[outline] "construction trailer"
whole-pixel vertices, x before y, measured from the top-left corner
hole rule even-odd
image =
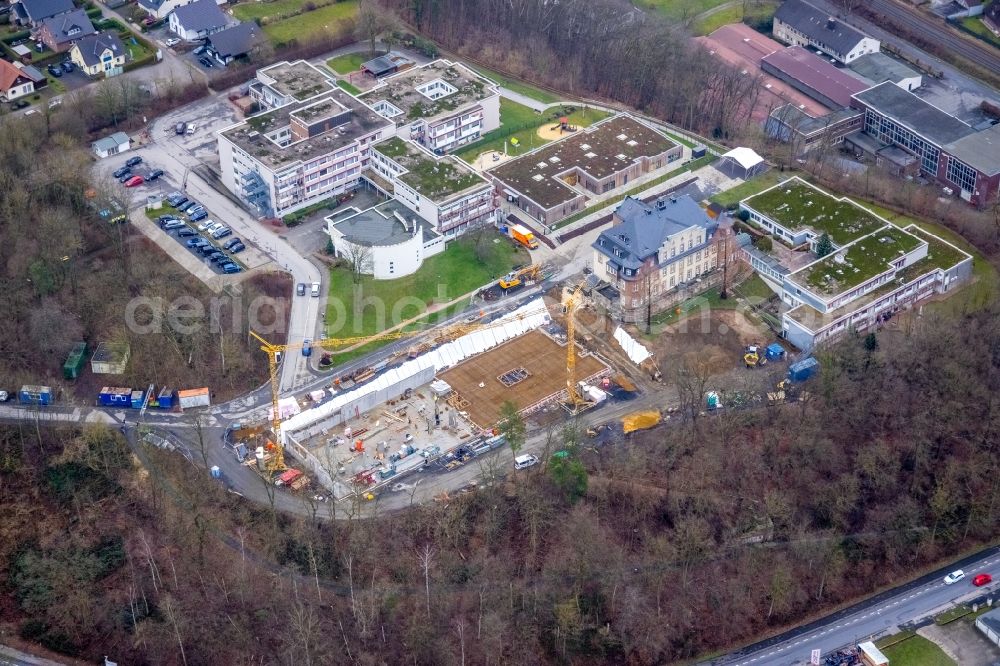
[[[23,385],[18,394],[20,404],[24,404],[44,406],[53,404],[54,400],[54,393],[52,388],[47,386],[31,385]]]
[[[210,390],[206,387],[201,388],[177,391],[178,404],[183,411],[183,409],[207,406],[211,405],[210,398]]]

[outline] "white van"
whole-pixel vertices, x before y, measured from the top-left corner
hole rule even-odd
[[[311,286],[311,297],[320,297],[320,286],[321,286],[319,282],[313,282]]]
[[[537,457],[531,454],[526,454],[515,457],[514,462],[514,468],[518,470],[523,469],[538,464],[539,461]]]

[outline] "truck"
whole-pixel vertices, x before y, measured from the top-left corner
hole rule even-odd
[[[30,404],[44,406],[53,404],[54,400],[53,388],[47,386],[31,385],[23,385],[19,392],[18,396],[20,404]]]
[[[538,243],[535,239],[532,232],[522,225],[518,224],[514,224],[508,227],[508,234],[513,240],[526,248],[533,250],[538,248]]]

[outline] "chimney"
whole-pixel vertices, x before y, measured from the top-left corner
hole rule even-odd
[[[665,210],[666,206],[666,201],[665,197],[661,197],[657,199],[656,204],[656,208],[659,210]]]
[[[677,202],[677,198],[675,194],[671,194],[670,197],[670,201],[672,204],[676,204]]]

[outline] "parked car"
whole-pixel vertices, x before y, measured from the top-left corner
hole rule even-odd
[[[944,580],[945,584],[950,585],[955,583],[965,578],[965,573],[961,570],[957,570],[952,572],[945,576]]]
[[[198,238],[193,238],[185,242],[186,246],[192,249],[196,249],[208,243],[204,239]]]
[[[148,16],[143,19],[142,23],[147,27],[152,26],[156,21],[156,19],[152,16]]]
[[[185,203],[178,206],[178,209],[184,212],[189,212],[195,208],[201,206],[198,202],[192,199],[188,199]]]
[[[320,290],[321,284],[318,282],[313,282],[311,286],[311,297],[320,297]]]
[[[246,246],[241,242],[230,247],[229,249],[231,253],[236,254],[246,249]]]
[[[975,575],[972,581],[973,585],[979,587],[986,585],[992,582],[992,577],[990,574],[983,573]]]
[[[174,220],[164,224],[163,227],[164,230],[168,231],[186,226],[184,222],[180,220]]]
[[[537,457],[531,454],[524,454],[516,457],[514,460],[514,468],[518,470],[523,469],[538,464],[539,460]]]
[[[231,274],[240,272],[241,268],[237,264],[233,263],[222,264],[221,269],[224,273]]]
[[[194,49],[193,53],[195,54],[193,55],[199,56],[203,54],[207,49],[207,45],[203,44]]]
[[[60,78],[63,74],[61,67],[54,64],[50,64],[47,68],[49,74],[56,78]]]
[[[225,226],[223,223],[217,222],[210,227],[205,231],[209,234],[211,234]]]
[[[122,177],[131,173],[131,169],[127,166],[122,166],[113,172],[112,175],[114,178],[118,179]]]
[[[75,69],[75,64],[70,60],[66,60],[61,63],[62,70],[66,73],[72,73]]]
[[[196,222],[205,218],[208,216],[208,212],[203,209],[192,214],[189,214],[189,219],[194,222]]]
[[[131,170],[130,170],[124,174],[120,177],[119,176],[118,180],[120,183],[124,183],[129,180],[133,177]]]
[[[151,182],[156,180],[160,177],[164,175],[164,171],[161,169],[155,169],[149,173],[145,178],[146,182]]]
[[[208,68],[212,68],[214,65],[211,59],[206,56],[199,57],[199,63],[203,65],[204,67]]]
[[[168,203],[173,207],[179,209],[186,204],[188,200],[185,196],[178,193],[174,193],[167,198]]]
[[[178,237],[191,237],[196,236],[197,232],[189,227],[181,228],[178,233]]]
[[[196,227],[198,231],[205,231],[216,224],[215,220],[209,219],[204,219],[199,221]]]
[[[220,259],[226,260],[227,258],[226,253],[216,250],[205,257],[210,261],[215,262]]]
[[[311,346],[312,340],[307,338],[303,340],[302,354],[305,358],[311,356],[312,352]]]
[[[181,39],[174,37],[172,37],[165,40],[165,45],[168,47],[172,47],[180,43]]]
[[[297,292],[296,292],[298,296],[305,296],[306,292],[306,284],[304,283],[298,283],[297,288]]]
[[[235,237],[228,240],[223,244],[223,248],[228,249],[234,245],[241,242],[240,238]]]
[[[220,266],[226,263],[231,263],[231,260],[227,254],[221,252],[211,257],[212,262]]]
[[[130,168],[138,165],[143,162],[143,158],[140,156],[133,156],[126,161],[125,166],[130,167]]]
[[[159,216],[158,221],[161,227],[168,222],[179,220],[176,216],[167,214],[169,215],[163,215]]]
[[[224,227],[212,233],[213,238],[218,239],[216,240],[232,235],[232,230],[227,227]]]
[[[141,185],[145,182],[143,177],[140,175],[132,175],[129,179],[125,181],[125,187],[135,187]]]
[[[206,245],[203,246],[199,251],[204,255],[209,255],[214,252],[218,251],[216,247],[210,243],[206,241]]]

